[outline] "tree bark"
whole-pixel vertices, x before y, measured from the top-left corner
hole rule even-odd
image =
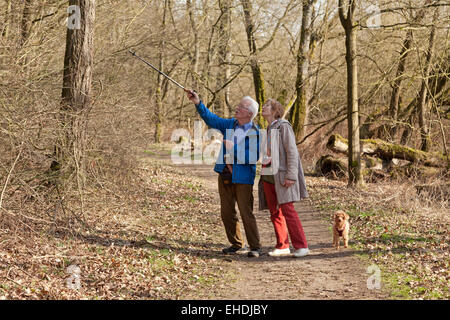
[[[80,29],[67,28],[66,44],[63,79],[62,100],[60,111],[63,136],[61,145],[56,146],[57,162],[52,164],[52,169],[59,169],[63,166],[68,166],[76,167],[82,171],[84,168],[84,158],[87,120],[91,105],[91,87],[93,67],[93,51],[95,8],[95,0],[70,0],[68,5],[76,5],[80,10]]]
[[[253,76],[256,101],[259,103],[259,113],[258,124],[263,128],[265,122],[263,117],[261,113],[263,105],[265,101],[265,91],[263,75],[262,71],[257,58],[257,50],[256,41],[254,37],[254,29],[255,29],[252,17],[252,8],[250,0],[241,0],[242,5],[244,13],[244,21],[246,29],[247,39],[248,44],[251,57],[250,62]]]
[[[450,65],[448,62],[449,58],[448,56],[442,60],[446,63],[443,65],[436,64],[433,69],[434,71],[432,77],[429,73],[427,86],[431,91],[430,95],[426,95],[427,104],[431,98],[431,97],[436,100],[441,99],[445,99],[448,95],[448,88],[446,91],[446,85],[448,81],[448,73],[450,73]],[[402,112],[400,112],[399,118],[404,120],[402,121],[408,124],[408,125],[404,130],[401,137],[400,144],[406,145],[407,144],[413,130],[416,117],[417,119],[417,107],[419,103],[421,96],[421,91],[419,91],[418,95],[414,98]],[[443,105],[448,104],[448,102],[442,101]],[[425,73],[426,69],[422,72]]]
[[[347,73],[347,115],[349,144],[348,161],[348,167],[349,173],[348,182],[349,186],[353,186],[360,187],[363,183],[363,179],[361,165],[360,138],[359,133],[358,88],[357,57],[356,51],[357,41],[356,28],[353,21],[356,5],[356,0],[349,0],[349,3],[344,5],[343,0],[339,0],[339,16],[346,35],[346,51]],[[344,11],[344,7],[347,11],[346,15]]]
[[[431,139],[429,129],[426,118],[429,111],[427,99],[428,83],[428,77],[430,73],[432,65],[432,60],[434,53],[435,48],[436,32],[436,27],[437,21],[439,17],[439,8],[436,8],[433,18],[433,22],[430,35],[429,42],[429,46],[427,52],[425,71],[422,82],[417,109],[418,109],[418,118],[420,130],[421,138],[421,151],[429,151],[431,147]]]
[[[408,30],[404,41],[402,47],[400,54],[400,59],[399,61],[395,79],[393,84],[393,88],[390,101],[389,110],[389,114],[393,120],[393,124],[389,130],[389,135],[394,142],[397,130],[398,112],[399,107],[400,91],[404,73],[405,71],[406,59],[408,55],[411,46],[412,40],[413,35],[412,30]]]
[[[28,39],[31,28],[32,21],[31,18],[31,10],[32,0],[25,0],[24,2],[24,6],[22,14],[21,27],[21,38],[20,43],[22,47]]]
[[[160,143],[162,134],[162,119],[163,87],[163,76],[159,73],[157,73],[157,86],[155,94],[156,101],[155,118],[155,128],[154,139],[156,143]],[[166,19],[168,7],[168,0],[165,0],[164,3],[163,16],[161,24],[160,37],[158,48],[158,59],[159,63],[158,66],[159,70],[164,70],[165,66],[164,56],[165,44],[165,39],[164,37],[166,29]]]
[[[408,29],[400,53],[400,57],[397,70],[396,77],[393,84],[393,88],[390,101],[389,109],[388,113],[393,120],[393,124],[391,126],[389,130],[389,135],[392,141],[395,141],[395,135],[396,135],[398,126],[397,123],[399,119],[399,104],[401,87],[405,71],[406,61],[408,55],[410,50],[413,39],[413,33],[412,29]],[[411,23],[420,23],[423,19],[425,15],[426,10],[422,8],[413,19]],[[431,1],[427,0],[426,3],[431,3]]]
[[[231,74],[230,68],[231,54],[230,46],[231,32],[231,0],[219,0],[219,6],[221,13],[221,20],[219,25],[218,40],[218,63],[219,67],[218,82],[219,86],[225,83]],[[229,98],[230,90],[228,85],[227,87],[219,92],[216,102],[216,110],[226,118],[232,113]]]
[[[6,8],[5,13],[5,25],[2,31],[2,37],[7,38],[8,38],[11,21],[12,2],[12,0],[7,0]]]
[[[317,0],[308,0],[303,2],[302,24],[301,29],[301,36],[300,43],[297,55],[297,75],[296,86],[297,98],[292,109],[290,118],[297,141],[299,141],[303,138],[305,131],[305,124],[307,120],[309,108],[307,95],[308,75],[311,55],[310,53],[311,35],[312,19],[313,7]]]
[[[197,25],[195,22],[195,17],[194,13],[195,9],[195,1],[193,5],[191,0],[186,0],[186,4],[188,12],[192,33],[194,37],[194,51],[192,56],[191,69],[192,85],[194,88],[198,88],[198,78],[197,80],[198,73],[200,53],[200,47],[198,29]]]

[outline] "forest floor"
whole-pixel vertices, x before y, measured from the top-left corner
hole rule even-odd
[[[267,211],[257,211],[257,189],[255,184],[255,208],[264,254],[258,258],[248,258],[245,254],[223,255],[220,250],[228,245],[220,216],[220,208],[217,187],[217,176],[210,165],[172,165],[167,146],[154,145],[141,155],[136,173],[128,176],[111,178],[110,184],[100,183],[98,187],[89,191],[83,227],[75,224],[69,228],[55,225],[49,217],[31,218],[25,210],[21,224],[7,214],[1,215],[0,244],[0,299],[288,299],[448,299],[449,263],[449,224],[446,203],[441,204],[442,210],[411,195],[407,186],[373,183],[360,192],[347,188],[345,182],[307,176],[307,182],[311,198],[296,205],[311,251],[307,257],[270,257],[267,253],[275,244],[274,230]],[[337,251],[332,247],[331,214],[335,209],[343,209],[351,215],[350,248]],[[381,281],[380,289],[374,288],[378,274]]]
[[[223,229],[218,243],[211,243],[212,247],[216,248],[215,258],[221,260],[226,274],[233,276],[211,290],[195,292],[185,298],[192,299],[255,299],[259,300],[332,299],[385,299],[389,296],[382,290],[368,290],[367,285],[367,279],[371,276],[365,272],[367,266],[356,257],[353,248],[336,250],[332,246],[332,235],[329,224],[307,200],[297,203],[295,207],[301,219],[307,239],[310,251],[308,256],[301,258],[296,258],[292,255],[280,257],[272,257],[268,255],[268,251],[272,250],[276,242],[274,230],[268,211],[257,211],[258,202],[257,185],[254,185],[254,208],[261,239],[263,254],[258,258],[248,258],[245,251],[239,254],[231,255],[222,255],[219,249],[229,246]],[[220,222],[220,202],[217,187],[217,175],[213,170],[213,166],[201,165],[185,165],[179,166],[196,176],[204,179],[207,192],[215,198],[216,208],[216,219]]]

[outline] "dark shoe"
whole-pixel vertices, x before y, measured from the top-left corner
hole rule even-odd
[[[262,252],[261,249],[252,249],[248,252],[247,256],[250,257],[258,257],[260,256]]]
[[[234,247],[233,246],[226,248],[222,249],[222,253],[227,254],[234,254],[238,251],[242,249],[243,248]]]

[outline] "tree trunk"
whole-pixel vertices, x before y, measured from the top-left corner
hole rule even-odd
[[[32,0],[25,0],[24,2],[24,6],[22,15],[21,26],[21,38],[20,43],[22,47],[28,39],[30,31],[31,31],[31,22],[32,24],[31,17],[31,10]]]
[[[191,0],[186,0],[186,4],[189,16],[190,23],[192,32],[194,37],[194,51],[192,57],[191,67],[192,87],[194,88],[198,88],[198,78],[197,80],[198,74],[199,63],[200,51],[200,46],[199,39],[198,28],[195,22],[195,17],[194,13],[195,9],[195,1],[193,5]]]
[[[93,67],[93,51],[95,8],[95,0],[70,0],[68,5],[76,5],[80,10],[80,29],[68,28],[67,31],[63,78],[62,101],[60,111],[63,136],[61,145],[55,147],[56,153],[57,163],[52,163],[52,168],[69,167],[84,171],[84,157],[86,133],[86,126],[91,105],[91,86]]]
[[[430,73],[432,65],[432,59],[434,54],[436,35],[436,27],[437,21],[439,17],[439,8],[436,8],[433,18],[433,22],[430,35],[429,46],[427,53],[425,69],[425,74],[424,72],[419,98],[417,109],[418,111],[418,118],[420,130],[421,138],[421,151],[429,151],[431,147],[431,139],[429,130],[426,118],[429,110],[428,105],[427,99],[428,83],[428,77]]]
[[[445,99],[448,95],[448,90],[445,89],[448,81],[448,74],[450,71],[450,65],[446,62],[450,60],[448,56],[442,59],[446,63],[443,65],[436,64],[433,68],[433,75],[429,74],[428,78],[428,82],[427,86],[431,91],[430,95],[426,95],[426,99],[427,103],[432,99]],[[408,124],[405,128],[403,132],[401,137],[400,144],[404,145],[408,144],[408,141],[412,133],[417,115],[417,107],[419,103],[421,96],[421,90],[416,97],[410,102],[406,108],[400,112],[399,118],[404,122]],[[447,104],[444,100],[442,103]],[[426,69],[422,72],[425,73]]]
[[[389,108],[388,112],[393,121],[391,126],[388,131],[390,137],[392,141],[395,141],[395,136],[397,132],[399,116],[399,104],[401,87],[405,71],[406,61],[413,39],[413,30],[409,29],[406,34],[401,51],[400,52],[400,57],[397,70],[396,77],[393,84],[393,90],[391,96]],[[420,23],[423,19],[427,10],[421,9],[417,14],[412,20],[412,24]],[[427,4],[431,3],[431,0],[426,1]]]
[[[301,29],[301,36],[299,48],[297,55],[297,72],[296,89],[297,95],[290,118],[297,141],[299,141],[303,138],[305,130],[305,124],[307,120],[309,108],[307,94],[307,83],[310,60],[310,55],[311,31],[313,6],[317,0],[308,0],[303,2],[302,24]]]
[[[353,22],[353,18],[356,6],[356,0],[349,0],[349,3],[345,5],[347,12],[347,17],[344,12],[343,0],[339,0],[339,16],[346,35],[346,51],[347,73],[347,114],[349,145],[348,159],[349,181],[348,180],[349,186],[353,186],[360,187],[363,183],[363,179],[361,167],[361,157],[360,146],[359,125],[358,94],[358,84],[357,61],[356,46],[357,42],[356,29]]]
[[[393,84],[393,88],[390,101],[389,110],[389,114],[393,120],[393,123],[389,130],[389,134],[392,141],[395,141],[395,136],[397,131],[398,111],[399,107],[400,91],[404,73],[405,71],[406,59],[408,55],[411,46],[412,40],[413,35],[412,30],[408,30],[400,53],[400,59],[398,65],[396,76]]]
[[[7,0],[6,8],[5,13],[5,25],[2,31],[2,37],[7,38],[8,38],[11,21],[12,2],[12,0]]]
[[[218,87],[225,83],[231,74],[230,68],[231,54],[230,46],[231,32],[231,0],[219,0],[219,5],[222,15],[219,26],[218,43],[218,64],[220,69],[218,76]],[[219,92],[216,102],[216,108],[220,115],[221,113],[226,118],[228,118],[232,112],[229,99],[230,90],[228,86]]]
[[[244,13],[244,21],[246,29],[247,38],[250,54],[252,56],[250,62],[253,76],[256,101],[259,103],[259,115],[258,124],[263,128],[265,122],[263,117],[261,113],[263,105],[265,101],[265,92],[263,74],[257,58],[257,49],[256,42],[254,36],[254,31],[255,27],[252,18],[252,8],[250,0],[241,0],[242,5]]]
[[[163,100],[162,102],[163,94],[162,95],[163,87],[163,76],[159,73],[157,73],[157,86],[155,95],[156,100],[155,119],[155,128],[154,139],[156,143],[161,143],[162,127],[162,108]],[[165,66],[164,55],[165,46],[165,42],[164,37],[166,29],[166,18],[168,7],[168,0],[164,1],[163,17],[161,25],[159,46],[158,47],[158,52],[159,64],[158,66],[159,70],[164,70]]]

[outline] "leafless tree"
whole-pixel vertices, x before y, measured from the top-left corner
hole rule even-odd
[[[303,8],[300,43],[297,55],[297,71],[296,90],[297,96],[291,112],[291,118],[290,118],[297,141],[302,139],[305,131],[305,124],[307,120],[309,110],[307,93],[308,87],[308,82],[310,66],[310,60],[311,56],[310,52],[312,25],[313,7],[318,0],[305,0],[303,3]]]
[[[78,179],[84,179],[85,163],[86,133],[86,128],[88,120],[89,112],[92,106],[92,86],[93,64],[94,34],[95,6],[95,0],[70,0],[69,5],[79,8],[80,17],[75,16],[74,19],[80,19],[79,29],[75,26],[71,27],[67,29],[62,95],[62,99],[60,111],[61,131],[60,143],[56,147],[56,158],[52,165],[52,169],[65,170],[63,169],[76,170]]]
[[[358,98],[357,45],[357,31],[354,19],[355,15],[356,4],[356,0],[350,0],[345,4],[343,0],[339,0],[339,16],[345,31],[346,51],[347,73],[347,114],[348,136],[349,144],[348,159],[349,181],[349,185],[361,186],[363,183],[363,179],[361,165],[360,138],[359,133],[359,121]]]
[[[242,7],[243,7],[245,27],[247,36],[247,40],[251,58],[250,61],[250,65],[252,70],[254,86],[255,93],[256,99],[260,106],[260,111],[266,99],[265,95],[264,80],[262,71],[258,59],[257,54],[258,52],[254,33],[255,25],[252,16],[252,3],[248,0],[241,0]],[[264,123],[264,119],[262,117],[261,112],[259,112],[259,117],[258,122],[261,126]]]

